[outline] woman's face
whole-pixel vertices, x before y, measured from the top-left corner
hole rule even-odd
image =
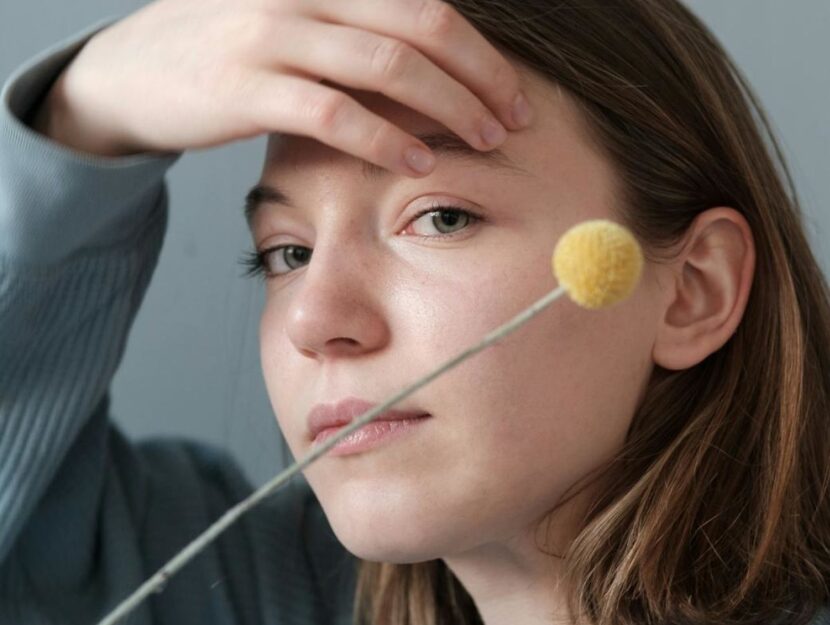
[[[286,243],[314,250],[311,256],[271,254],[267,269],[284,275],[266,281],[267,299],[260,326],[262,368],[273,409],[293,455],[299,460],[311,450],[306,417],[313,406],[352,396],[379,403],[473,344],[558,285],[551,271],[551,255],[558,238],[575,223],[594,218],[617,219],[612,209],[618,194],[610,165],[590,144],[571,100],[548,83],[522,73],[537,120],[526,130],[512,133],[500,148],[519,170],[455,151],[440,153],[434,173],[422,179],[363,172],[365,162],[306,137],[286,135],[270,143],[260,184],[279,186],[294,206],[266,203],[253,215],[252,232],[258,250]],[[656,318],[649,266],[632,298],[606,311],[588,311],[563,298],[518,330],[393,406],[432,414],[407,436],[358,454],[322,457],[304,471],[339,540],[356,556],[377,561],[415,563],[517,538],[554,506],[564,490],[620,448],[652,366],[651,354]],[[377,93],[345,90],[365,106],[414,134],[447,131],[445,126]],[[435,206],[454,206],[480,216],[480,221],[460,216],[454,221],[416,213]]]

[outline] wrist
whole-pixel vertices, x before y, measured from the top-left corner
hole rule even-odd
[[[84,120],[83,116],[73,111],[66,97],[63,79],[65,75],[61,75],[41,100],[30,120],[29,126],[38,133],[62,145],[79,152],[99,156],[110,157],[127,156],[143,152],[143,150],[131,148],[118,143],[94,126]]]

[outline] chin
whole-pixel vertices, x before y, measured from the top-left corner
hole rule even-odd
[[[363,560],[399,564],[409,564],[433,560],[439,558],[440,554],[431,549],[424,549],[423,546],[417,547],[408,543],[399,536],[388,537],[378,537],[377,535],[355,536],[348,535],[341,538],[339,533],[335,533],[345,549],[355,556]],[[386,538],[390,540],[382,540]]]
[[[347,551],[359,558],[371,561],[405,564],[432,560],[441,556],[442,539],[429,530],[439,530],[438,524],[431,527],[419,528],[410,523],[398,522],[392,515],[357,513],[353,511],[346,514],[326,514],[334,534]]]

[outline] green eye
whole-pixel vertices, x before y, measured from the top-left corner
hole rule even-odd
[[[421,212],[416,217],[412,222],[413,224],[420,220],[421,217],[429,215],[431,219],[426,221],[432,225],[438,232],[439,235],[447,235],[464,228],[476,218],[472,213],[456,207],[434,207]]]
[[[449,237],[481,219],[478,215],[457,206],[433,206],[415,215],[410,224],[418,223],[422,217],[429,216],[429,219],[422,220],[433,227],[438,234],[423,234],[415,233],[416,236],[428,238],[439,238]]]

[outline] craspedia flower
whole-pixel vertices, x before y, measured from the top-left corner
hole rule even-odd
[[[609,220],[597,219],[582,222],[572,227],[558,241],[552,257],[552,266],[554,275],[573,301],[584,308],[597,309],[609,307],[627,298],[638,285],[644,262],[641,247],[631,232],[623,226]]]

